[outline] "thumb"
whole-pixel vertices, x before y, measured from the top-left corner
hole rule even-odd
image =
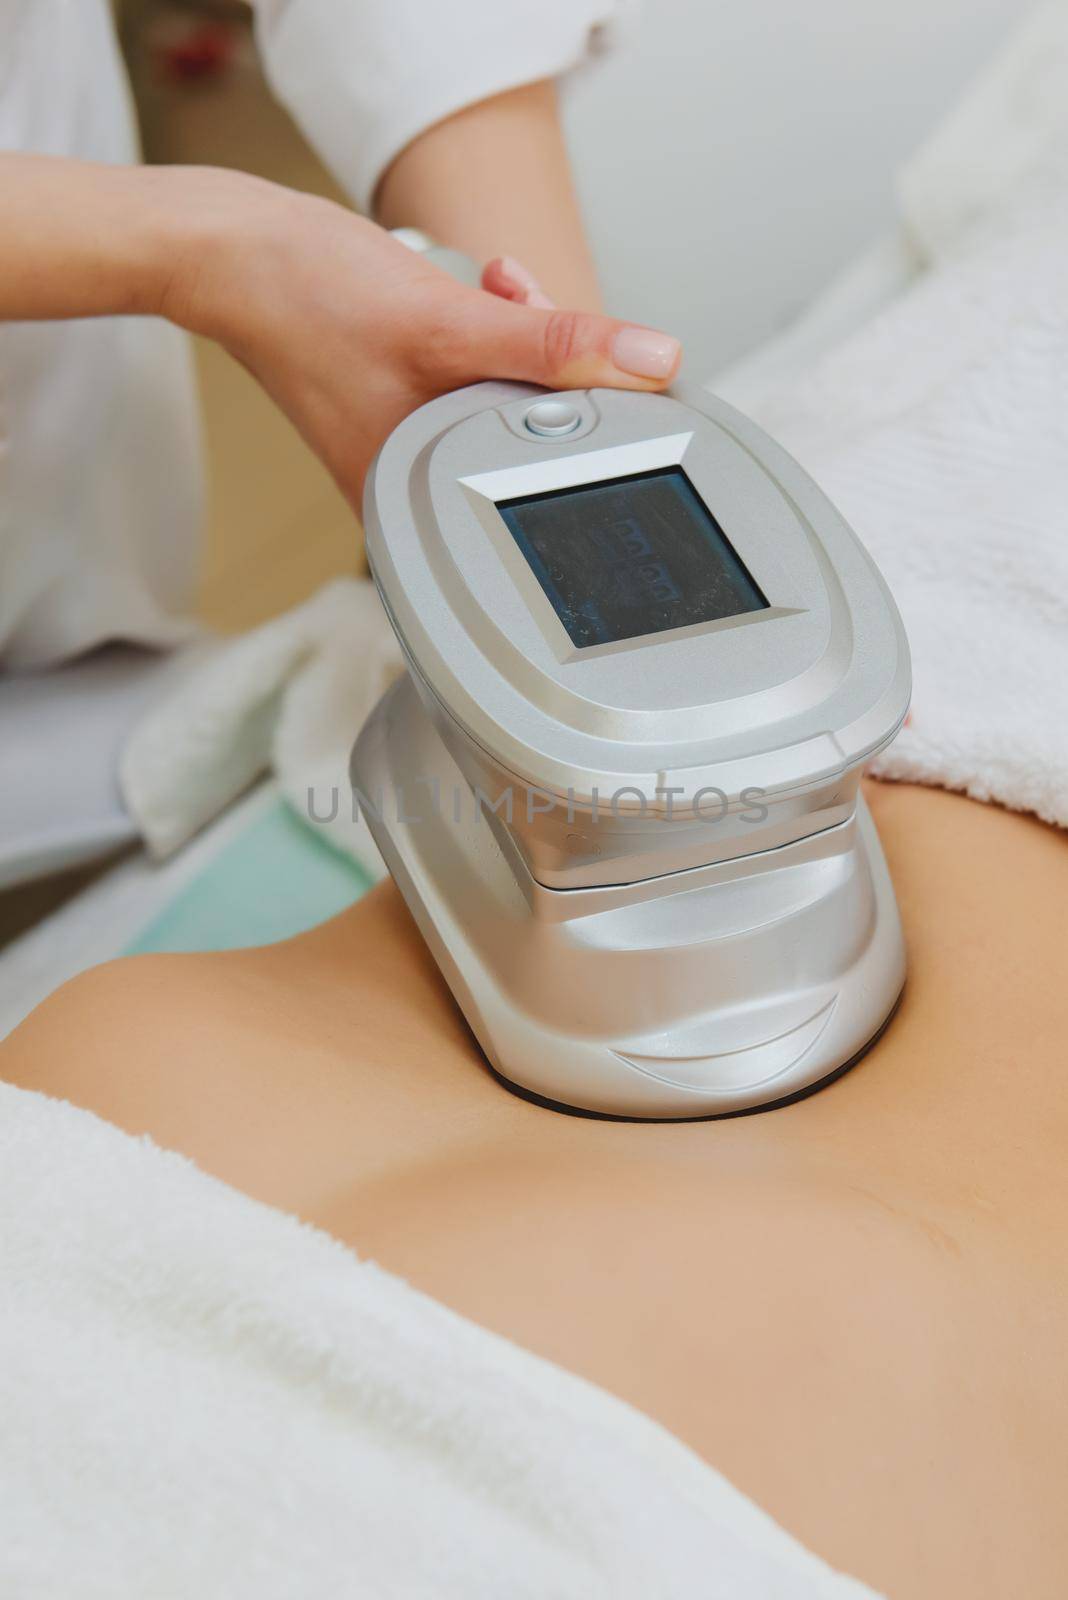
[[[665,387],[677,373],[682,350],[678,340],[664,333],[591,313],[537,309],[512,303],[480,291],[472,291],[455,309],[459,326],[452,328],[457,341],[448,340],[459,370],[450,374],[450,381],[459,384],[487,378],[508,378],[536,383],[551,388],[615,387],[650,391]]]

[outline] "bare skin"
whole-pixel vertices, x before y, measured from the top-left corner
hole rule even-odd
[[[813,1098],[767,1115],[685,1125],[633,1125],[567,1117],[514,1098],[489,1075],[393,887],[386,884],[337,920],[278,947],[222,955],[141,957],[100,967],[57,992],[0,1050],[0,1070],[9,1080],[79,1102],[134,1133],[147,1132],[247,1192],[316,1223],[470,1317],[604,1386],[658,1418],[825,1558],[901,1600],[1063,1595],[1068,1587],[1068,1382],[1063,1361],[1068,1307],[1068,1082],[1062,1069],[1068,1054],[1068,844],[1037,821],[934,791],[870,784],[870,798],[895,878],[910,947],[911,977],[898,1019],[858,1069]]]
[[[544,81],[525,85],[469,106],[430,128],[395,157],[379,184],[375,208],[377,219],[388,228],[417,223],[439,242],[461,249],[475,261],[489,261],[500,253],[519,259],[556,303],[586,310],[600,310],[599,289],[578,206],[553,82]]]

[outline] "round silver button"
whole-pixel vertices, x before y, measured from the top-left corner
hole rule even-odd
[[[582,417],[577,407],[571,403],[560,399],[546,399],[535,402],[527,411],[524,418],[526,428],[536,435],[548,437],[568,434],[579,427]]]

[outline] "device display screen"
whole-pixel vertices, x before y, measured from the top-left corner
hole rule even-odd
[[[680,466],[498,502],[498,510],[570,637],[580,649],[768,608],[768,602]]]

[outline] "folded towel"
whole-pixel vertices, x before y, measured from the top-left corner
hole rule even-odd
[[[68,1105],[0,1084],[0,1171],[4,1172],[5,1220],[0,1235],[0,1417],[1,1591],[20,1600],[167,1599],[288,1600],[315,1595],[414,1600],[631,1600],[861,1600],[872,1591],[834,1574],[668,1433],[621,1402],[480,1329],[321,1234],[208,1178],[188,1163]]]
[[[140,722],[126,742],[120,762],[120,788],[152,855],[164,858],[185,843],[268,768],[273,769],[284,794],[300,815],[314,819],[338,848],[354,856],[376,878],[385,871],[362,815],[353,815],[347,763],[355,737],[378,698],[403,668],[401,653],[372,583],[339,577],[305,603],[223,647]]]
[[[1042,11],[908,170],[903,186],[906,219],[925,248],[929,268],[895,302],[800,378],[768,391],[752,413],[804,465],[850,521],[880,566],[901,609],[912,648],[915,688],[910,724],[873,766],[876,774],[959,789],[1068,827],[1068,293],[1068,6],[1062,2]],[[980,157],[993,144],[1002,157],[986,166]]]

